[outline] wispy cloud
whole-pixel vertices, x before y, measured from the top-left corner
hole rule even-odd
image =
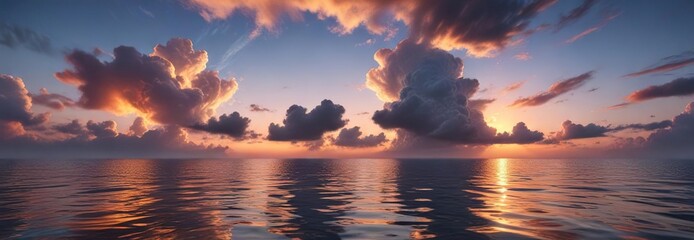
[[[694,51],[688,51],[681,54],[675,55],[662,59],[659,63],[654,66],[649,67],[643,70],[627,74],[622,77],[626,78],[631,77],[636,77],[656,73],[660,73],[672,71],[678,69],[694,64]]]
[[[0,44],[12,48],[17,48],[22,47],[35,52],[51,55],[56,52],[51,43],[50,38],[27,28],[0,22]]]
[[[514,54],[514,58],[518,60],[525,61],[530,60],[532,57],[529,52],[522,52],[515,55]]]
[[[513,107],[517,107],[538,106],[544,104],[557,97],[568,92],[578,88],[582,86],[586,82],[592,78],[594,71],[590,71],[582,74],[581,75],[564,80],[554,83],[547,91],[538,93],[538,94],[528,97],[518,99],[509,106]]]
[[[590,34],[599,30],[605,26],[612,20],[620,15],[621,13],[617,12],[619,13],[612,13],[608,15],[599,23],[581,32],[566,40],[565,43],[569,44],[574,42]]]

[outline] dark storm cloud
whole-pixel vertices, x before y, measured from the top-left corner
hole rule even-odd
[[[51,41],[48,37],[38,33],[30,29],[18,26],[0,22],[0,44],[14,49],[21,47],[40,53],[51,55],[55,52],[52,46]]]
[[[453,0],[425,1],[416,0],[386,1],[341,1],[337,0],[317,1],[289,0],[285,1],[265,0],[230,1],[188,0],[190,4],[199,10],[201,15],[208,21],[227,18],[236,12],[250,12],[255,21],[257,30],[277,31],[277,24],[285,17],[300,19],[305,11],[319,15],[321,19],[334,18],[338,26],[331,27],[331,31],[343,34],[351,33],[355,28],[363,25],[370,33],[384,35],[389,39],[398,31],[394,27],[396,21],[403,21],[410,31],[409,38],[418,43],[430,44],[443,49],[465,49],[468,54],[475,56],[490,56],[496,51],[502,49],[511,42],[513,38],[523,33],[531,19],[540,12],[555,2],[554,0],[471,0],[467,1]]]
[[[114,49],[114,58],[111,62],[99,60],[95,55],[79,50],[67,54],[66,59],[74,68],[56,73],[55,77],[64,82],[76,85],[82,94],[77,103],[82,107],[88,109],[99,109],[117,113],[135,113],[162,124],[173,124],[188,126],[205,121],[212,116],[217,106],[231,97],[237,88],[236,80],[222,80],[215,71],[203,71],[207,58],[206,52],[193,50],[189,39],[173,39],[165,46],[157,45],[154,55],[143,54],[131,47],[121,46]]]
[[[567,14],[565,15],[563,14],[556,25],[556,31],[560,30],[569,24],[574,22],[587,14],[590,10],[597,2],[596,0],[584,0],[582,4],[573,9]]]
[[[488,100],[473,102],[469,100],[479,88],[479,80],[460,77],[463,66],[462,60],[442,50],[408,40],[403,40],[394,50],[382,48],[379,52],[386,54],[385,61],[379,61],[377,52],[377,60],[380,66],[371,70],[369,74],[378,75],[378,84],[372,84],[370,88],[378,93],[386,93],[378,96],[397,99],[385,104],[384,109],[376,111],[372,117],[375,123],[385,129],[403,129],[421,136],[463,144],[521,143],[532,142],[520,136],[512,137],[507,133],[497,135],[496,130],[488,126],[480,109]],[[391,91],[401,89],[398,95],[394,95]],[[368,79],[367,86],[371,82],[376,79]]]
[[[253,112],[271,112],[271,110],[267,108],[261,106],[257,104],[250,104],[249,109]]]
[[[378,146],[384,144],[387,140],[385,134],[381,133],[377,135],[372,135],[362,136],[363,133],[361,132],[360,127],[356,126],[352,128],[343,128],[339,133],[337,137],[333,140],[333,144],[337,146],[346,147],[354,147],[358,148],[365,147],[373,147]]]
[[[331,101],[326,99],[308,113],[306,108],[297,105],[293,105],[287,109],[285,118],[283,121],[284,127],[274,123],[269,124],[269,130],[268,139],[272,141],[308,141],[321,139],[324,133],[337,130],[343,127],[347,124],[347,120],[342,119],[345,109],[342,105],[335,104]]]
[[[47,121],[49,115],[48,113],[40,114],[34,114],[31,109],[32,105],[32,100],[21,78],[3,74],[0,74],[0,122],[17,122],[24,126],[29,126],[43,123]]]
[[[70,98],[63,95],[53,93],[49,93],[46,88],[41,88],[39,95],[30,94],[33,104],[45,106],[51,108],[55,110],[62,110],[66,107],[73,107],[77,104]]]
[[[222,134],[236,138],[242,138],[246,135],[248,126],[250,122],[250,119],[243,117],[237,112],[233,112],[231,115],[224,114],[219,117],[220,118],[212,117],[204,124],[197,124],[190,127],[197,130],[209,132],[209,133]]]
[[[659,63],[654,66],[649,67],[643,70],[627,74],[622,77],[637,77],[649,74],[667,72],[682,68],[692,64],[694,64],[694,51],[688,51],[681,54],[670,56],[663,59]]]
[[[471,56],[487,56],[507,45],[516,34],[523,32],[531,19],[539,12],[555,2],[553,1],[507,1],[485,0],[469,1],[449,0],[447,1],[432,1],[420,2],[411,12],[411,19],[407,22],[410,29],[410,37],[421,43],[430,43],[440,48],[447,49],[465,48]]]
[[[524,98],[520,98],[513,102],[510,106],[516,107],[537,106],[544,104],[553,99],[561,95],[580,87],[593,77],[594,71],[590,71],[582,74],[578,76],[567,79],[553,84],[547,91],[539,93],[533,96]]]

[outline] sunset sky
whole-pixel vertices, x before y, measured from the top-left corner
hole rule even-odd
[[[0,104],[0,157],[74,156],[79,157],[409,157],[597,157],[650,156],[671,157],[692,156],[694,137],[694,1],[414,1],[189,0],[171,1],[22,1],[0,2]]]

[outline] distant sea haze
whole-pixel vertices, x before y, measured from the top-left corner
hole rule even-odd
[[[519,238],[564,239],[694,239],[694,160],[650,160],[474,159],[221,159],[160,160],[140,159],[86,160],[47,160],[0,160],[0,239],[7,239],[137,239],[160,238],[189,239],[497,239]]]

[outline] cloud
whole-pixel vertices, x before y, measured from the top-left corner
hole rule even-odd
[[[384,48],[378,50],[373,57],[379,66],[368,70],[366,84],[367,88],[375,92],[381,101],[390,102],[395,101],[399,99],[399,95],[405,84],[405,78],[417,68],[421,65],[428,64],[433,66],[437,65],[445,71],[451,71],[444,74],[462,77],[463,63],[461,59],[454,56],[445,51],[422,44],[416,44],[413,40],[406,39],[401,42],[393,49]]]
[[[409,27],[409,38],[419,43],[428,43],[447,50],[456,49],[464,49],[472,56],[488,56],[510,43],[512,38],[522,33],[535,15],[555,2],[551,0],[519,1],[504,1],[500,0],[472,1],[447,0],[426,2],[414,0],[394,1],[340,1],[336,0],[318,1],[286,0],[288,1],[260,0],[215,1],[211,0],[188,0],[189,4],[198,10],[202,17],[208,21],[227,18],[239,11],[253,17],[257,28],[276,32],[278,23],[285,17],[300,21],[304,12],[316,14],[322,19],[335,19],[337,25],[332,27],[331,31],[346,35],[362,25],[372,34],[391,36],[396,31],[395,22],[402,22]]]
[[[688,51],[681,54],[677,55],[670,56],[663,59],[659,63],[654,66],[649,67],[643,70],[627,74],[622,77],[637,77],[649,74],[667,72],[682,68],[690,65],[694,64],[694,51]]]
[[[604,134],[612,130],[607,126],[602,126],[591,123],[586,125],[575,124],[569,120],[564,121],[562,124],[562,130],[556,133],[555,139],[560,140],[566,140],[586,138],[601,137],[606,135]]]
[[[257,104],[250,104],[249,108],[251,112],[271,112],[273,111],[268,108],[263,107]]]
[[[362,132],[360,131],[360,127],[356,126],[352,128],[343,128],[339,133],[337,137],[333,140],[333,144],[337,146],[346,147],[353,147],[357,148],[368,147],[373,147],[378,146],[384,144],[387,140],[385,134],[381,133],[377,135],[372,135],[362,136]]]
[[[148,129],[145,123],[145,119],[141,117],[137,117],[129,128],[129,131],[130,135],[138,136],[142,136]]]
[[[23,126],[30,126],[40,124],[46,122],[50,114],[46,113],[42,114],[34,114],[31,109],[32,105],[32,100],[21,78],[3,74],[0,74],[0,122],[15,122],[19,123]],[[7,124],[7,126],[12,125],[13,130],[17,127],[13,124]]]
[[[544,139],[544,135],[542,132],[529,130],[525,123],[519,121],[513,128],[510,134],[506,132],[497,135],[494,143],[512,143],[525,144],[532,143],[540,141]]]
[[[692,149],[691,144],[694,140],[694,102],[690,102],[685,108],[684,112],[674,117],[670,127],[657,130],[649,135],[647,138],[640,137],[632,138],[620,138],[615,142],[614,147],[623,150],[622,154],[629,154],[637,156],[649,156],[661,158],[668,157],[677,157],[690,158],[694,153],[694,149]]]
[[[690,102],[685,108],[684,112],[674,117],[670,128],[659,130],[648,136],[646,143],[646,147],[657,149],[669,149],[692,152],[691,143],[694,142],[694,102]]]
[[[380,67],[372,69],[369,73],[378,73],[378,84],[368,84],[374,79],[367,79],[367,86],[381,96],[396,97],[394,101],[387,102],[382,110],[375,111],[371,119],[383,129],[403,129],[420,136],[462,144],[525,143],[525,141],[514,141],[520,138],[509,138],[510,134],[497,136],[496,129],[488,126],[481,111],[482,102],[470,104],[470,99],[479,88],[479,82],[475,79],[464,78],[460,75],[464,65],[461,60],[444,51],[425,44],[418,44],[410,40],[403,40],[394,50],[382,49],[378,51],[389,55],[386,61],[378,61]],[[390,91],[399,89],[399,94],[395,95]]]
[[[53,129],[59,132],[67,134],[76,135],[84,135],[89,133],[87,129],[79,122],[80,121],[76,119],[69,122],[71,123],[55,124],[53,127]]]
[[[694,94],[694,77],[689,78],[679,78],[665,84],[661,85],[650,86],[646,88],[633,92],[627,96],[627,99],[630,103],[643,101],[658,98],[677,96],[686,96]]]
[[[560,30],[571,23],[572,23],[579,19],[587,14],[590,10],[597,2],[596,0],[584,0],[583,3],[570,11],[569,14],[563,15],[560,18],[557,24],[556,23],[556,28],[555,32]]]
[[[205,51],[194,51],[190,40],[176,38],[171,40],[165,46],[157,45],[152,55],[142,54],[132,47],[122,46],[115,48],[113,60],[103,62],[94,55],[80,50],[76,50],[66,55],[66,60],[74,67],[55,74],[56,78],[68,84],[76,85],[82,94],[76,104],[87,109],[98,109],[120,114],[134,113],[147,119],[162,124],[174,124],[182,126],[188,126],[200,123],[210,118],[220,104],[228,100],[238,88],[235,79],[222,80],[216,71],[203,70],[208,57]]]
[[[531,53],[526,52],[522,52],[515,55],[514,54],[514,58],[518,60],[525,61],[530,60],[532,58],[530,54]]]
[[[209,133],[222,134],[236,138],[242,138],[246,135],[248,126],[250,122],[250,119],[243,117],[237,112],[233,112],[231,115],[224,114],[219,117],[220,118],[212,117],[204,124],[196,124],[190,127],[193,129],[209,132]]]
[[[644,130],[649,131],[671,127],[673,123],[671,120],[663,120],[663,121],[644,124],[630,124],[622,125],[612,128],[612,131],[618,131],[626,129]]]
[[[469,100],[468,101],[468,107],[472,109],[477,109],[475,110],[481,111],[485,110],[488,105],[496,101],[496,99],[471,99]]]
[[[46,106],[55,110],[62,110],[66,107],[73,107],[77,104],[70,98],[63,95],[53,93],[49,93],[46,88],[41,88],[39,95],[29,94],[32,99],[32,103],[38,105]]]
[[[207,51],[201,50],[196,50],[193,48],[193,44],[191,40],[182,38],[172,38],[164,45],[157,44],[154,48],[151,56],[157,56],[167,60],[173,65],[175,76],[179,76],[182,77],[178,79],[183,87],[191,87],[191,82],[196,76],[198,74],[205,70],[208,59]]]
[[[76,120],[71,123],[57,126],[70,126],[71,130],[65,130],[78,135],[56,140],[47,139],[28,134],[19,135],[9,138],[0,139],[0,156],[21,158],[48,157],[54,158],[63,157],[96,158],[105,157],[109,158],[130,157],[213,157],[225,156],[227,148],[213,145],[207,146],[196,144],[187,140],[187,134],[182,128],[172,125],[157,129],[147,131],[141,136],[115,133],[115,122],[107,121],[98,123],[90,121],[85,127]],[[4,127],[0,131],[7,131]]]
[[[525,81],[519,81],[521,82],[516,82],[509,85],[504,88],[503,91],[504,93],[508,93],[516,90],[522,87],[525,83]]]
[[[269,132],[268,139],[272,141],[308,141],[321,139],[324,133],[337,130],[345,126],[348,121],[341,118],[345,112],[345,108],[326,99],[308,113],[306,108],[298,105],[292,105],[286,112],[286,117],[283,121],[284,127],[274,123],[269,124]]]
[[[593,77],[594,71],[590,71],[582,74],[578,76],[563,80],[553,84],[547,91],[539,93],[533,96],[524,98],[520,98],[513,102],[510,106],[515,107],[538,106],[544,104],[553,99],[561,95],[578,88]]]
[[[643,124],[639,123],[620,125],[615,127],[609,126],[603,126],[592,123],[585,125],[573,123],[572,121],[568,120],[562,123],[562,129],[554,135],[543,141],[543,143],[550,144],[556,144],[561,142],[559,141],[565,141],[575,139],[591,138],[600,137],[605,137],[607,133],[629,129],[646,131],[650,131],[667,128],[672,125],[672,121],[668,120]]]
[[[599,30],[605,26],[612,20],[620,15],[620,13],[608,13],[603,19],[601,22],[577,34],[566,40],[565,43],[569,44],[574,42],[590,34]]]
[[[30,29],[6,23],[0,23],[0,45],[3,45],[15,49],[19,47],[23,47],[32,51],[49,55],[52,55],[55,51],[52,46],[50,38],[49,38]]]

